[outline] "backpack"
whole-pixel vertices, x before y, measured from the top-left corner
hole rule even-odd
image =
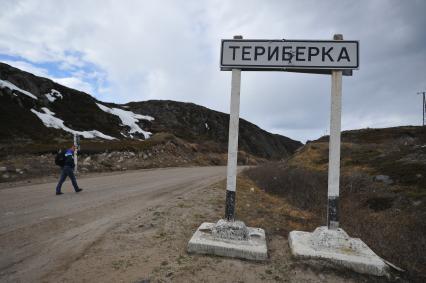
[[[65,152],[64,150],[60,150],[57,154],[55,158],[55,164],[58,166],[63,167],[65,163]]]

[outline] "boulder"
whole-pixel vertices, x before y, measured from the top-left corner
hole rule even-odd
[[[91,161],[91,157],[90,156],[86,158],[85,158],[83,162],[84,165],[90,165]]]
[[[374,177],[374,181],[382,182],[389,185],[394,183],[393,182],[393,181],[389,176],[385,175],[377,175]]]

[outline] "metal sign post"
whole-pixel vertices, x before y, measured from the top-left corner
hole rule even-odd
[[[329,152],[328,188],[328,202],[327,225],[329,229],[337,229],[339,226],[338,211],[339,213],[339,193],[340,171],[341,124],[342,87],[342,70],[332,70],[331,79],[331,102],[330,129]],[[343,40],[343,35],[335,35],[334,40]]]
[[[327,224],[330,229],[338,229],[338,210],[340,167],[340,144],[342,75],[352,75],[352,70],[359,68],[359,41],[343,41],[343,35],[335,35],[332,40],[245,40],[240,36],[236,36],[231,40],[222,40],[220,64],[222,71],[232,71],[231,99],[229,133],[227,179],[225,219],[229,221],[235,221],[236,175],[237,169],[238,135],[241,71],[287,71],[307,73],[332,74],[332,102],[330,130],[330,151],[328,196],[328,219]]]
[[[231,94],[230,112],[229,131],[228,156],[227,172],[226,201],[225,215],[225,219],[229,221],[235,221],[235,207],[236,185],[237,166],[238,150],[239,117],[240,97],[241,71],[240,69],[232,69]],[[237,36],[233,38],[243,38]]]
[[[241,74],[241,68],[232,68],[231,95],[229,129],[228,156],[227,171],[226,196],[225,218],[213,223],[206,222],[202,223],[188,243],[187,251],[191,253],[211,254],[255,260],[267,260],[267,248],[265,234],[265,230],[258,228],[248,227],[241,221],[235,221],[236,182],[237,170],[238,146],[239,118]],[[234,40],[242,40],[242,36],[234,36]]]
[[[344,230],[339,228],[339,208],[340,157],[341,137],[342,75],[352,75],[352,70],[359,68],[359,41],[343,41],[343,35],[334,35],[333,40],[245,40],[240,36],[234,36],[234,39],[222,40],[220,66],[222,71],[232,71],[227,177],[225,219],[221,219],[216,223],[202,223],[189,242],[187,250],[194,253],[209,254],[259,260],[265,260],[267,256],[267,249],[264,229],[258,228],[246,227],[243,222],[235,220],[235,213],[239,115],[241,71],[284,71],[305,73],[326,74],[331,74],[331,101],[328,188],[327,226],[318,227],[314,232],[291,231],[289,235],[289,245],[294,256],[305,258],[318,258],[328,260],[362,272],[377,275],[386,275],[388,265],[359,239],[349,237]]]
[[[78,172],[78,151],[80,147],[80,137],[76,134],[74,134],[74,136],[73,143],[75,147],[74,154],[74,160],[75,166],[74,171],[76,175]]]

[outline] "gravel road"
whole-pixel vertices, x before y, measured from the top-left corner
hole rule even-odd
[[[56,196],[54,190],[56,183],[49,183],[0,189],[0,282],[34,282],[41,281],[50,273],[59,271],[80,258],[84,252],[111,230],[114,225],[131,218],[139,212],[144,209],[172,201],[178,196],[189,192],[194,192],[226,178],[226,167],[192,167],[133,171],[133,172],[82,178],[78,180],[79,184],[85,191],[75,194],[68,179],[63,187],[64,195]]]

